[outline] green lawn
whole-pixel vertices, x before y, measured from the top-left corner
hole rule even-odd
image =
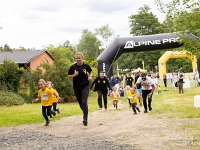
[[[153,111],[152,111],[148,114],[156,116],[158,118],[200,118],[200,108],[195,108],[194,105],[194,96],[199,94],[200,88],[200,87],[195,88],[191,87],[192,88],[184,89],[184,94],[178,94],[178,91],[174,92],[172,87],[170,87],[164,88],[162,84],[161,82],[162,93],[158,95],[154,95],[153,98],[152,107],[153,105]],[[41,112],[41,104],[39,103],[36,103],[32,104],[27,104],[16,106],[9,107],[5,106],[0,106],[1,111],[0,116],[0,127],[5,126],[12,126],[26,124],[32,124],[43,123],[44,119]],[[55,116],[53,120],[55,120],[59,119],[63,117],[71,116],[79,114],[83,114],[79,107],[78,103],[66,103],[64,104],[58,103],[58,107],[62,110],[60,114]],[[88,101],[89,108],[89,112],[92,112],[97,110],[98,109],[97,100],[97,94],[91,91],[90,94]],[[125,97],[124,99],[120,101],[126,105],[128,105],[127,99]],[[112,101],[108,98],[108,106],[112,106]],[[121,109],[128,109],[128,107],[124,108]]]
[[[171,87],[164,88],[162,85],[162,90],[161,94],[157,95],[154,95],[153,100],[153,110],[150,114],[163,118],[163,117],[172,118],[170,117],[177,118],[199,118],[200,116],[200,108],[195,108],[194,105],[194,96],[196,95],[200,95],[200,87],[195,88],[193,87],[193,83],[191,80],[191,88],[186,88],[184,89],[184,93],[179,94],[178,91],[176,92],[175,93],[173,89],[170,84],[169,86]]]
[[[31,104],[27,104],[16,106],[6,107],[8,106],[0,106],[1,112],[3,113],[0,113],[0,127],[5,126],[12,126],[26,124],[32,124],[43,123],[44,121],[44,119],[42,115],[41,105],[39,101],[38,103]],[[82,114],[82,112],[78,104],[78,103],[73,102],[75,103],[58,103],[57,107],[60,108],[61,112],[59,115],[53,116],[54,120],[60,119],[60,118],[64,117],[71,116],[79,114]],[[89,111],[90,112],[94,111],[98,109],[97,100],[96,94],[95,93],[91,91],[90,94],[88,101]]]

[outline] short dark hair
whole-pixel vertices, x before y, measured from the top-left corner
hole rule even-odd
[[[142,77],[146,76],[146,73],[142,72],[140,76]]]

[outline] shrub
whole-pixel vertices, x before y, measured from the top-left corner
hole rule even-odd
[[[21,96],[16,94],[12,92],[6,91],[0,91],[0,105],[12,106],[13,105],[20,105],[24,104],[24,100],[22,96],[21,98]]]

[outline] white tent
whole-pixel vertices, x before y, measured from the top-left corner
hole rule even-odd
[[[139,66],[138,68],[132,71],[131,73],[143,72],[147,72],[147,70],[141,69]]]

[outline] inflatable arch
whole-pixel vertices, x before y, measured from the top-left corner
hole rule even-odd
[[[194,57],[192,57],[186,54],[186,52],[169,51],[166,51],[160,58],[158,61],[159,74],[162,79],[164,73],[165,74],[166,72],[166,62],[171,58],[189,58],[191,60],[192,64],[192,67],[194,71],[197,67],[197,59]]]
[[[98,73],[103,70],[105,77],[106,75],[109,79],[112,75],[113,77],[113,71],[112,64],[124,53],[135,52],[148,51],[157,50],[168,49],[177,48],[181,46],[177,41],[177,39],[180,37],[174,34],[167,33],[165,34],[159,34],[142,36],[124,37],[115,38],[115,40],[99,55],[97,59],[98,63]],[[194,38],[196,37],[193,34],[189,34],[186,36]]]

